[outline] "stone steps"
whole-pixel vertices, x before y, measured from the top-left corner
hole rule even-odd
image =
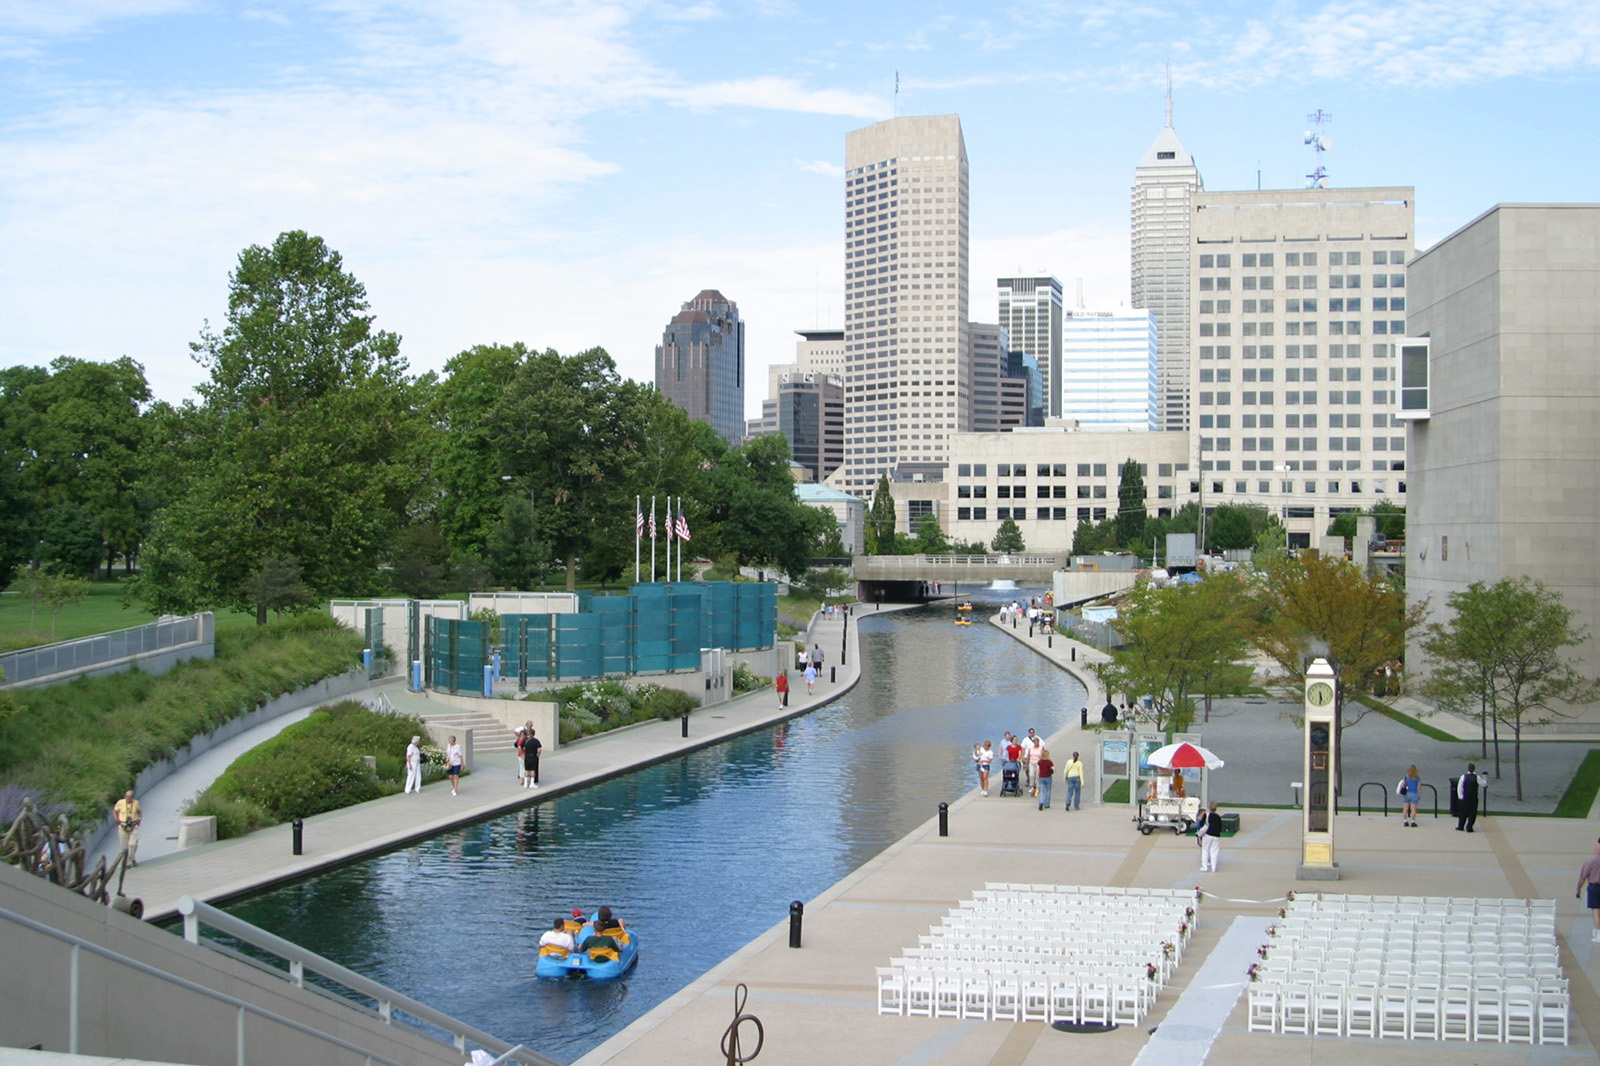
[[[472,728],[474,735],[474,753],[476,757],[504,752],[509,753],[515,750],[516,731],[507,728],[495,717],[487,714],[462,711],[452,711],[447,713],[429,713],[423,716],[431,724],[461,733]]]

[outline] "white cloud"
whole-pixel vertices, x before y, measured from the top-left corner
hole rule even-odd
[[[830,177],[843,178],[844,170],[841,164],[827,160],[804,160],[796,159],[795,163],[801,170]]]
[[[792,79],[775,76],[766,76],[694,85],[657,85],[644,90],[648,95],[690,108],[742,107],[819,114],[837,115],[874,120],[886,117],[892,113],[892,105],[880,97],[837,89],[808,90]]]

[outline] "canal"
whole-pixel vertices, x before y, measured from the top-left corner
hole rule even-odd
[[[859,618],[862,682],[842,699],[808,715],[497,818],[231,903],[227,910],[496,1035],[571,1063],[787,916],[791,900],[809,900],[935,814],[938,801],[953,800],[977,784],[970,757],[972,742],[1034,727],[1047,736],[1075,716],[1087,698],[1081,684],[986,624],[956,627],[948,606]],[[631,976],[609,984],[539,980],[532,976],[537,939],[556,916],[606,903],[639,935],[640,961]]]

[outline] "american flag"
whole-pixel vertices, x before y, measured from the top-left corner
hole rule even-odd
[[[655,503],[653,498],[652,509],[650,513],[648,526],[650,539],[656,540],[657,538]]]
[[[676,533],[679,540],[686,542],[690,540],[690,532],[688,524],[680,505],[676,521]]]
[[[645,517],[640,506],[636,503],[636,540],[642,540],[645,528]]]

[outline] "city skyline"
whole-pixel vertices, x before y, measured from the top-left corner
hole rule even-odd
[[[971,321],[996,322],[995,278],[1044,271],[1100,308],[1129,301],[1129,192],[1135,166],[1163,125],[1165,62],[1172,61],[1176,129],[1215,190],[1296,187],[1314,164],[1300,137],[1308,111],[1332,111],[1331,185],[1415,185],[1421,250],[1499,202],[1588,200],[1596,150],[1576,135],[1600,72],[1598,37],[1578,3],[1416,4],[1161,5],[1118,13],[1058,3],[1011,15],[964,3],[938,10],[783,4],[402,5],[300,4],[244,11],[188,0],[140,0],[116,6],[67,0],[0,10],[0,317],[0,364],[45,364],[57,356],[138,359],[159,398],[181,401],[204,375],[187,346],[226,313],[227,276],[242,249],[298,227],[323,236],[365,286],[379,327],[399,332],[413,373],[431,371],[471,344],[518,341],[568,352],[603,345],[628,377],[649,381],[663,313],[699,287],[735,293],[749,330],[749,374],[792,358],[793,330],[844,324],[838,215],[846,133],[898,114],[959,114],[971,158]],[[692,42],[716,48],[720,64],[701,81],[674,60]],[[716,243],[699,239],[706,217],[721,223]]]

